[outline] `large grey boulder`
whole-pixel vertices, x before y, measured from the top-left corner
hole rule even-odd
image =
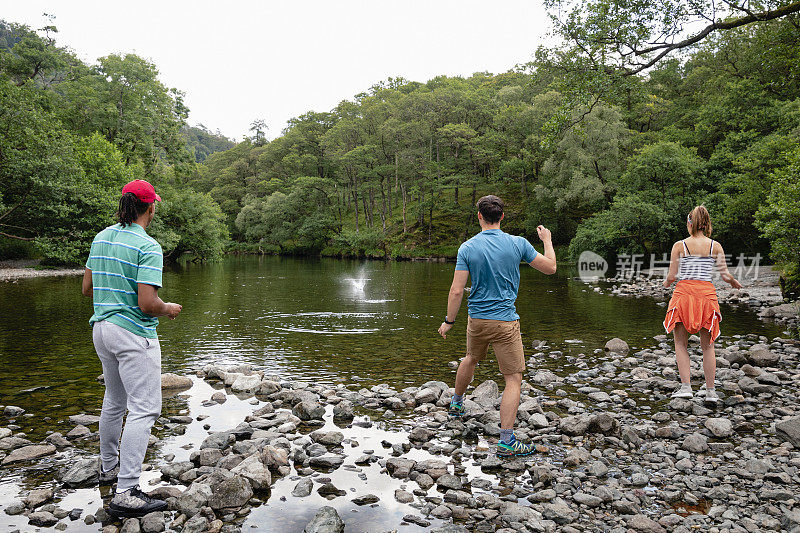
[[[576,436],[584,435],[589,428],[591,419],[587,416],[575,415],[577,416],[569,416],[562,418],[559,422],[559,431],[565,435]]]
[[[629,350],[629,346],[626,342],[619,338],[613,338],[605,344],[605,351],[612,352],[622,355],[628,354]]]
[[[438,389],[428,388],[423,388],[414,393],[414,399],[417,405],[421,405],[427,403],[435,403],[440,397],[441,393]]]
[[[703,453],[709,449],[708,440],[705,436],[699,433],[693,433],[686,436],[681,446],[683,449],[693,453]]]
[[[239,508],[246,504],[253,495],[253,491],[250,482],[246,479],[240,476],[233,476],[212,488],[212,494],[208,500],[208,506],[215,510],[233,508]]]
[[[771,386],[757,382],[758,381],[746,376],[741,378],[737,382],[737,384],[741,390],[747,393],[755,395],[766,393],[771,391]]]
[[[469,533],[469,530],[464,526],[460,524],[447,524],[440,527],[431,530],[431,533]]]
[[[218,432],[212,434],[205,438],[199,449],[214,448],[222,450],[235,441],[235,437],[229,432]]]
[[[247,375],[239,374],[230,386],[232,392],[253,393],[259,389],[261,385],[261,380],[260,376],[256,374],[252,375]]]
[[[141,533],[140,521],[136,518],[128,518],[124,520],[123,526],[119,530],[120,533]]]
[[[329,454],[324,455],[310,458],[309,463],[311,467],[318,468],[329,469],[333,469],[337,468],[342,465],[344,461],[344,457],[337,455]]]
[[[779,363],[781,358],[780,354],[771,351],[767,345],[762,344],[758,344],[751,347],[747,355],[748,360],[752,365],[764,367],[774,367]]]
[[[777,436],[790,443],[796,448],[800,448],[800,416],[777,423],[775,426]]]
[[[334,508],[329,506],[325,506],[320,509],[312,520],[304,528],[303,533],[342,533],[345,525]]]
[[[141,525],[141,530],[145,533],[160,533],[166,529],[165,517],[163,512],[153,512],[146,515],[140,519]]]
[[[230,470],[233,474],[241,476],[248,480],[254,490],[266,488],[270,486],[271,482],[271,474],[269,470],[262,462],[258,453],[245,458],[239,465]]]
[[[256,391],[257,394],[263,396],[270,396],[276,393],[281,391],[282,388],[280,384],[274,381],[270,380],[263,380],[260,385]]]
[[[66,471],[62,477],[62,482],[69,487],[75,488],[85,486],[90,486],[96,484],[99,479],[100,458],[87,458],[85,459],[80,459],[76,462]]]
[[[188,520],[187,520],[182,529],[182,533],[202,533],[208,531],[209,527],[208,519],[205,516],[198,514]]]
[[[515,502],[502,502],[499,510],[501,517],[502,517],[510,522],[518,522],[523,523],[540,520],[542,516],[539,512],[528,506],[522,505]]]
[[[439,393],[444,392],[442,391],[448,390],[449,386],[448,384],[442,381],[433,380],[427,382],[423,384],[421,388],[429,388],[434,389],[439,391]]]
[[[417,462],[413,460],[400,457],[396,458],[395,457],[387,459],[386,464],[387,470],[392,477],[401,478],[407,478]]]
[[[281,468],[289,465],[288,452],[284,449],[268,445],[263,447],[260,452],[260,461],[271,470],[276,471]]]
[[[13,516],[21,514],[25,511],[25,504],[20,501],[14,501],[5,506],[4,512],[8,515]]]
[[[26,411],[21,407],[10,405],[8,405],[3,408],[3,414],[9,417],[15,417],[21,415]]]
[[[81,414],[69,416],[69,422],[75,426],[82,425],[86,426],[99,423],[100,419],[99,415],[93,415],[85,414],[81,413]]]
[[[493,380],[486,380],[475,388],[471,394],[473,401],[480,402],[482,400],[494,400],[499,397],[499,389],[497,383]]]
[[[642,514],[635,514],[628,519],[626,524],[628,528],[638,533],[666,533],[666,530],[656,522]]]
[[[54,495],[53,489],[45,488],[40,489],[35,489],[30,491],[23,500],[23,503],[29,508],[33,509],[52,499]]]
[[[600,506],[604,502],[600,497],[582,492],[578,492],[573,495],[573,500],[577,503],[585,505],[592,508]]]
[[[13,463],[28,461],[36,459],[55,453],[56,449],[55,446],[48,444],[43,445],[34,445],[24,446],[16,449],[3,459],[2,465],[15,464]]]
[[[533,375],[532,379],[533,383],[542,386],[546,386],[554,382],[560,380],[558,376],[549,370],[539,370]]]
[[[307,421],[310,420],[322,420],[325,413],[325,408],[318,402],[302,401],[296,404],[292,410],[292,414],[296,416],[301,420]]]
[[[45,511],[38,511],[28,515],[29,524],[34,526],[41,527],[49,527],[54,525],[59,521],[52,513]]]
[[[348,421],[353,420],[354,416],[354,411],[352,402],[347,400],[343,400],[335,405],[333,410],[333,414],[334,420]]]
[[[734,363],[741,365],[747,363],[747,359],[742,351],[738,350],[734,350],[730,349],[725,350],[723,354],[723,358],[733,364]]]
[[[292,491],[292,495],[296,497],[305,497],[310,495],[313,487],[313,480],[309,478],[302,478],[297,484]]]
[[[192,382],[191,378],[170,373],[161,374],[161,389],[187,389],[192,386]]]
[[[176,506],[179,511],[191,517],[198,513],[202,507],[206,506],[210,497],[212,496],[212,492],[211,488],[208,484],[195,482],[177,498]]]
[[[716,437],[728,437],[734,434],[733,423],[728,418],[713,417],[715,418],[710,418],[705,421],[704,426]]]
[[[606,435],[614,435],[619,433],[620,427],[619,422],[609,412],[601,412],[591,417],[589,423],[588,432],[599,433]]]
[[[310,436],[313,441],[328,446],[340,446],[344,438],[343,432],[335,431],[323,431],[319,430],[311,433]]]

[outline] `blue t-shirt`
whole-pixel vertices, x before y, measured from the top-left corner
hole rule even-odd
[[[520,271],[519,267],[521,262],[530,263],[538,254],[528,240],[523,237],[510,235],[498,229],[491,229],[482,231],[461,245],[457,255],[456,270],[469,271],[472,282],[468,303],[468,312],[470,317],[480,319],[491,319],[505,321],[513,321],[519,319],[515,306],[520,280]]]

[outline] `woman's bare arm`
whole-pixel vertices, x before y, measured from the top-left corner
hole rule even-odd
[[[663,283],[664,288],[669,288],[676,280],[679,267],[681,247],[680,241],[673,244],[671,255],[669,271]]]
[[[715,251],[715,257],[717,269],[720,272],[722,280],[728,283],[734,288],[742,288],[742,284],[729,272],[725,255],[722,245],[718,242],[716,242]]]

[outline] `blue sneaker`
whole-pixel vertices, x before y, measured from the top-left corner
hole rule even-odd
[[[449,416],[453,417],[458,418],[462,417],[465,413],[465,408],[462,403],[458,403],[453,401],[451,401],[448,412]]]
[[[506,442],[500,441],[497,446],[496,453],[497,457],[518,457],[531,455],[536,451],[532,444],[525,444],[513,437],[510,442]]]

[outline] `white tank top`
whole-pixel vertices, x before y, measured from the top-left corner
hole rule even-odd
[[[681,241],[683,245],[686,255],[680,258],[679,270],[677,275],[678,280],[691,280],[712,281],[712,274],[715,263],[713,252],[714,241],[712,241],[708,256],[695,256],[690,253],[685,241]]]

